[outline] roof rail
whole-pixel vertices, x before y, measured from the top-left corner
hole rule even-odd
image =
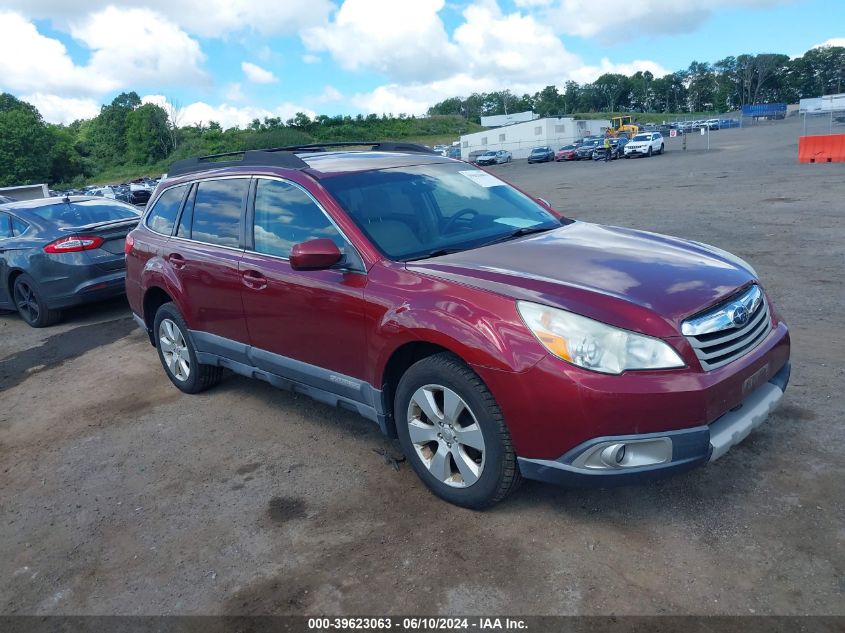
[[[228,152],[184,159],[172,163],[167,174],[170,177],[208,170],[241,166],[270,166],[300,169],[308,167],[307,163],[297,156],[294,152],[318,152],[337,147],[369,147],[374,151],[438,154],[424,145],[391,141],[381,142],[355,142],[343,141],[306,144],[256,150],[247,150]],[[220,160],[228,157],[241,157],[230,160]]]
[[[243,166],[273,166],[294,169],[300,169],[308,167],[307,163],[291,152],[272,149],[270,150],[250,150],[229,152],[185,159],[174,162],[167,173],[169,177],[213,169]],[[239,156],[241,159],[223,160],[217,159]]]
[[[380,142],[352,141],[342,141],[340,142],[328,142],[314,143],[281,147],[264,150],[271,152],[277,151],[300,152],[316,152],[323,151],[327,149],[345,147],[368,147],[374,151],[437,154],[437,152],[423,145],[410,143],[387,141]]]

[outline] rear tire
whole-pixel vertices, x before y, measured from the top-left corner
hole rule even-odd
[[[402,377],[397,387],[394,408],[394,417],[400,443],[413,469],[427,487],[440,498],[456,505],[477,510],[489,507],[504,499],[521,483],[521,477],[509,433],[498,405],[484,383],[466,364],[450,353],[440,353],[426,358],[414,364]]]
[[[219,383],[223,374],[223,367],[201,364],[197,361],[196,350],[185,322],[174,303],[168,302],[159,307],[154,320],[153,333],[160,360],[168,377],[177,388],[186,393],[193,394],[202,392]]]
[[[660,155],[664,155],[663,154],[665,150],[665,144],[661,144],[661,148],[660,148],[659,153]]]
[[[52,310],[48,308],[46,301],[38,285],[30,275],[22,273],[15,280],[13,288],[13,300],[17,310],[23,320],[33,328],[42,328],[55,324],[61,317],[61,312],[57,310]]]

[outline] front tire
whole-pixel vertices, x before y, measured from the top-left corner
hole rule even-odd
[[[33,328],[43,328],[54,324],[60,320],[61,311],[49,309],[39,286],[29,274],[22,273],[15,280],[13,287],[13,298],[15,306],[22,319]]]
[[[649,147],[648,150],[647,156],[650,157],[652,157],[653,153],[653,151],[652,147]]]
[[[197,359],[196,350],[185,321],[173,302],[162,304],[156,313],[153,331],[160,360],[168,377],[177,388],[186,393],[193,394],[199,393],[219,383],[222,377],[223,367],[200,364]]]
[[[476,510],[487,508],[501,501],[519,485],[521,479],[510,437],[501,412],[492,395],[476,373],[451,353],[443,353],[428,357],[414,364],[401,378],[396,392],[394,414],[400,444],[412,467],[423,482],[435,495],[453,504]]]

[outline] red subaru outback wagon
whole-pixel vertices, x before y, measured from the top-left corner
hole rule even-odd
[[[409,144],[381,143],[366,151],[310,146],[190,159],[176,163],[156,190],[140,225],[127,236],[127,294],[136,319],[148,334],[172,383],[184,392],[195,393],[216,384],[225,368],[359,413],[399,440],[412,468],[437,496],[459,505],[479,509],[503,499],[524,477],[567,485],[607,486],[647,480],[689,469],[720,457],[766,418],[782,397],[790,374],[788,330],[749,265],[734,255],[696,242],[569,219],[489,173]]]

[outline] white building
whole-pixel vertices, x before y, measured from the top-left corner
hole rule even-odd
[[[610,120],[579,120],[569,117],[558,117],[533,120],[461,136],[461,159],[468,160],[473,152],[504,149],[510,151],[515,159],[527,158],[532,148],[542,146],[549,146],[556,150],[563,146],[586,136],[603,134],[611,125]]]

